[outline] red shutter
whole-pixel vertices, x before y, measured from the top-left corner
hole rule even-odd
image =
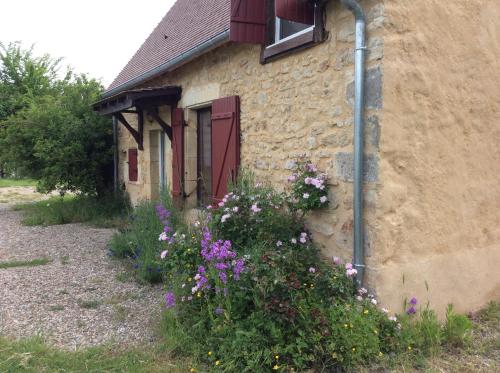
[[[292,21],[310,25],[314,25],[314,6],[312,1],[308,0],[275,0],[275,13],[277,17],[287,20]]]
[[[266,21],[266,0],[231,0],[231,13],[230,36],[230,40],[235,42],[259,44],[264,44],[266,39],[265,37]]]
[[[184,173],[184,113],[182,108],[173,108],[172,111],[172,184],[172,194],[175,199],[182,199],[183,195]]]
[[[137,181],[138,179],[138,153],[137,149],[129,149],[128,152],[128,169],[129,181]]]
[[[212,194],[215,201],[219,201],[227,194],[228,180],[236,183],[237,174],[240,161],[240,102],[238,96],[234,96],[215,100],[212,105]]]

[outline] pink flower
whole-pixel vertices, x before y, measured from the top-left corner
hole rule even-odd
[[[360,295],[364,295],[368,293],[368,290],[365,288],[363,287],[359,289],[358,292]]]
[[[310,195],[308,194],[310,193],[304,193],[303,196],[304,199],[308,199]]]
[[[353,268],[353,267],[352,263],[346,263],[345,266],[346,269],[349,270]]]
[[[339,265],[343,262],[342,261],[339,257],[334,256],[333,259],[334,264]]]
[[[302,237],[302,235],[299,240],[300,240],[300,242],[304,244],[304,243],[308,242],[307,241],[306,237]]]
[[[346,272],[347,277],[354,277],[357,273],[358,271],[355,269],[347,269]]]
[[[287,177],[288,182],[292,182],[296,181],[297,177],[296,174],[294,174],[289,176],[288,175],[288,179]]]
[[[209,205],[205,208],[208,210],[212,209],[212,207],[213,206]]]
[[[313,179],[309,177],[307,177],[304,179],[304,183],[307,185],[313,184],[312,183],[312,181]]]
[[[327,202],[328,200],[329,199],[325,196],[321,196],[323,197],[320,197],[320,201],[322,204]]]
[[[315,273],[316,271],[317,270],[313,267],[310,267],[309,270],[310,273]]]
[[[165,251],[162,251],[160,255],[161,259],[163,259],[167,256],[168,252],[168,250],[163,250]]]
[[[224,202],[222,201],[218,203],[219,208],[220,207],[223,207],[224,206]]]
[[[257,204],[253,204],[251,207],[251,210],[254,214],[259,212],[261,211],[261,207],[260,209]]]
[[[316,172],[317,170],[317,169],[312,163],[308,163],[306,166],[308,171],[312,172]]]

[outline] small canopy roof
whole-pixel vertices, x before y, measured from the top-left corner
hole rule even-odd
[[[94,111],[98,112],[102,115],[117,114],[133,107],[137,109],[149,109],[163,105],[170,105],[175,104],[180,100],[182,89],[178,86],[166,86],[164,87],[155,87],[138,89],[123,91],[117,94],[101,100],[92,105]]]

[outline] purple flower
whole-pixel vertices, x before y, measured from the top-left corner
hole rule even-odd
[[[223,309],[219,307],[217,307],[214,311],[216,315],[220,315],[224,313],[224,309]]]
[[[408,308],[408,310],[406,311],[408,315],[412,315],[416,313],[416,310],[414,306],[410,306],[412,307]]]
[[[174,307],[176,304],[175,296],[173,292],[168,292],[165,294],[166,308],[168,308],[169,309]]]
[[[227,275],[226,273],[221,271],[220,273],[219,271],[219,275],[218,273],[220,279],[224,284],[227,283]]]
[[[237,259],[235,263],[233,269],[233,275],[235,279],[235,280],[239,280],[240,276],[240,275],[244,270],[244,260],[242,259]]]
[[[412,297],[411,301],[410,299],[410,303],[411,305],[415,305],[417,304],[417,300],[416,297]]]

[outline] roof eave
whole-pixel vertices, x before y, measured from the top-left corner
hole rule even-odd
[[[132,88],[144,82],[167,72],[171,71],[209,51],[222,45],[229,41],[229,30],[224,31],[174,58],[126,82],[103,93],[102,98],[107,98],[125,90]]]

